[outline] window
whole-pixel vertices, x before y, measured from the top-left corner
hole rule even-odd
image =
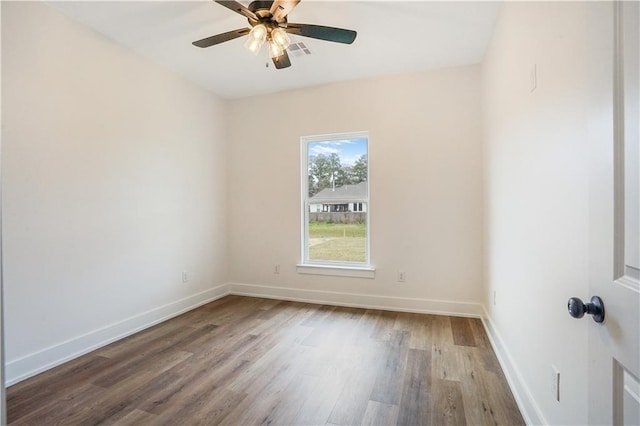
[[[303,224],[302,235],[302,266],[316,266],[352,268],[370,268],[368,219],[369,207],[368,132],[301,137],[302,155],[301,163]]]

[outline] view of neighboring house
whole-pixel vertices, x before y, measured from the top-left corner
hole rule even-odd
[[[368,191],[368,183],[366,181],[351,185],[346,185],[333,188],[325,188],[312,197],[310,199],[309,209],[310,213],[331,212],[367,212],[366,203],[346,201],[356,199],[366,199]],[[313,202],[317,199],[317,203]]]

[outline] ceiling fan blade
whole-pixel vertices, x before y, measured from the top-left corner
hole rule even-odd
[[[282,55],[275,58],[271,58],[276,68],[277,69],[281,69],[286,68],[291,66],[291,64],[287,51],[285,50]]]
[[[214,0],[219,4],[231,10],[248,18],[253,20],[258,21],[258,18],[255,13],[250,10],[243,5],[236,1],[230,0]]]
[[[270,12],[273,18],[276,22],[281,23],[285,21],[285,17],[296,7],[300,0],[275,0],[272,5]]]
[[[289,33],[302,36],[346,44],[352,44],[357,35],[356,31],[338,28],[323,26],[308,24],[289,23],[285,29]]]
[[[219,44],[228,41],[232,40],[245,35],[249,33],[251,29],[243,28],[212,36],[193,42],[192,44],[197,47],[204,48]]]

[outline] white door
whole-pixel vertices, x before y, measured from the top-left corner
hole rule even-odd
[[[589,329],[589,342],[567,342],[573,350],[587,350],[589,355],[588,384],[588,416],[590,424],[640,425],[640,211],[639,207],[640,189],[639,85],[640,55],[640,3],[636,1],[620,2],[595,2],[590,4],[587,22],[589,67],[592,78],[589,83],[590,93],[588,109],[590,166],[590,247],[589,275],[591,296],[601,296],[605,309],[605,322],[599,325],[586,315],[582,320]]]

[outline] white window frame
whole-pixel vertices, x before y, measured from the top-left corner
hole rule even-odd
[[[370,214],[371,210],[370,199],[370,136],[368,131],[305,136],[301,137],[301,206],[302,210],[301,219],[301,261],[297,266],[297,273],[323,275],[344,276],[364,278],[375,278],[375,270],[371,264],[370,247]],[[343,200],[328,200],[318,199],[314,200],[314,204],[325,202],[335,203],[340,202],[347,202],[366,203],[366,228],[365,262],[349,262],[314,260],[309,259],[308,244],[309,199],[308,182],[308,147],[310,143],[319,142],[334,141],[359,138],[367,138],[367,196],[363,198]]]

